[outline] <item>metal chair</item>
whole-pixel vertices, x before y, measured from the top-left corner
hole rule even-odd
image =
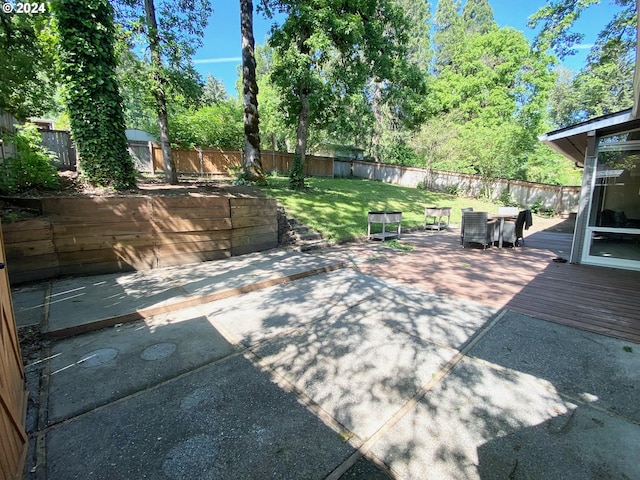
[[[489,221],[487,212],[463,212],[464,227],[462,239],[463,248],[466,243],[476,243],[482,245],[484,250],[493,243],[495,220]]]

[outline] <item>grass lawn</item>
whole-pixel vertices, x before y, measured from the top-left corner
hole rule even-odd
[[[452,207],[451,223],[460,224],[461,208],[472,207],[477,211],[497,212],[497,205],[475,199],[460,197],[453,195],[362,179],[348,179],[342,178],[332,179],[312,177],[305,180],[309,190],[303,191],[293,191],[288,189],[288,177],[268,177],[269,185],[261,188],[267,195],[276,198],[279,203],[285,207],[288,216],[297,218],[300,222],[322,232],[325,238],[338,242],[348,241],[367,236],[367,212],[381,210],[402,212],[402,228],[422,226],[424,219],[424,208],[430,206]]]

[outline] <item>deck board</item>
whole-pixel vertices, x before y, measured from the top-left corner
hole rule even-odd
[[[372,242],[339,248],[360,271],[392,281],[407,284],[427,291],[456,296],[498,308],[505,308],[538,318],[633,342],[640,343],[640,296],[637,289],[640,284],[640,272],[627,270],[552,262],[557,257],[569,258],[572,238],[571,234],[540,231],[527,236],[525,247],[497,249],[462,248],[458,231],[442,232],[420,232],[402,236],[402,242],[413,245],[415,250],[408,252],[397,250]]]

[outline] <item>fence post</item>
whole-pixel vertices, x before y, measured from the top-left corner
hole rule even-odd
[[[197,147],[197,149],[199,157],[199,163],[200,175],[202,176],[204,175],[203,158],[203,154],[202,149],[201,147]]]
[[[152,175],[155,175],[154,158],[154,150],[153,143],[149,140],[148,144],[150,163],[150,170]]]
[[[272,143],[272,172],[276,170],[277,170],[276,162],[275,157],[276,143],[275,134],[273,134],[271,135]]]

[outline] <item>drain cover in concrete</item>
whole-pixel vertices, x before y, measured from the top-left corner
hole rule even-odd
[[[116,358],[118,354],[118,350],[111,348],[105,348],[101,349],[95,350],[83,356],[78,360],[77,364],[82,367],[87,368],[93,368],[98,367],[107,363]]]
[[[163,359],[168,357],[174,353],[176,349],[176,344],[167,342],[165,343],[161,343],[155,344],[147,348],[141,353],[140,358],[144,360],[151,361]]]

